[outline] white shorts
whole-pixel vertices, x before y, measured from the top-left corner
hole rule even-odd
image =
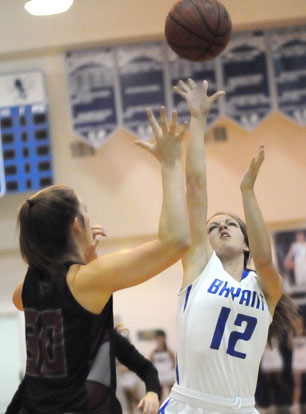
[[[223,413],[234,414],[260,414],[255,408],[255,402],[254,397],[248,398],[242,398],[238,397],[234,398],[229,398],[219,397],[188,389],[175,384],[172,389],[168,399],[164,402],[160,408],[160,414],[219,414]]]

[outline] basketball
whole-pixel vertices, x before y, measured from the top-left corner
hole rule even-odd
[[[231,18],[224,5],[216,0],[179,0],[174,5],[168,14],[165,23],[165,33],[166,39],[171,49],[179,56],[191,61],[204,61],[212,59],[219,55],[226,47],[230,39],[232,28]]]

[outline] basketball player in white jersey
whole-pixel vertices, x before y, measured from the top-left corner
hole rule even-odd
[[[186,170],[187,200],[192,236],[192,247],[183,257],[184,276],[182,286],[179,292],[178,327],[177,380],[168,398],[160,409],[160,414],[183,414],[256,413],[254,397],[260,360],[267,341],[269,328],[277,304],[282,296],[282,280],[272,261],[269,237],[254,192],[254,185],[261,165],[264,159],[264,149],[261,145],[257,158],[253,158],[250,166],[240,185],[248,235],[244,222],[236,216],[226,213],[217,213],[207,221],[207,195],[204,140],[207,114],[215,101],[225,93],[219,92],[210,97],[207,96],[207,81],[199,87],[190,78],[187,83],[180,81],[178,86],[174,88],[187,102],[191,113],[190,138],[187,151]],[[249,271],[246,266],[251,251],[256,271]]]

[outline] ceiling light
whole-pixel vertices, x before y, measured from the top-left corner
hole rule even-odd
[[[71,6],[73,2],[73,0],[30,0],[25,4],[25,8],[30,14],[35,15],[49,15],[62,13],[68,10]]]

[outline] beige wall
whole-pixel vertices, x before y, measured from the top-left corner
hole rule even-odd
[[[165,17],[174,1],[168,0],[76,0],[68,13],[56,16],[46,16],[38,18],[30,15],[22,8],[25,0],[1,1],[0,54],[6,58],[17,54],[25,54],[41,52],[46,53],[46,50],[61,50],[82,45],[103,44],[122,42],[128,42],[132,40],[157,39],[163,38],[163,28]],[[232,17],[234,30],[242,30],[283,25],[304,23],[306,19],[306,0],[222,0]]]
[[[45,72],[50,106],[50,118],[55,175],[56,181],[72,186],[86,202],[93,221],[105,226],[109,234],[108,240],[101,243],[101,252],[129,248],[152,237],[157,228],[161,199],[159,167],[155,160],[134,145],[135,137],[123,130],[116,131],[106,144],[101,147],[93,157],[71,158],[70,144],[77,139],[71,132],[63,52],[69,48],[137,41],[162,38],[164,18],[173,1],[167,0],[146,1],[142,0],[77,0],[69,13],[58,16],[37,18],[27,15],[22,8],[23,0],[0,2],[1,23],[0,50],[0,72],[39,68]],[[305,160],[306,150],[305,128],[300,127],[278,113],[272,113],[254,132],[249,133],[227,119],[220,120],[218,124],[226,127],[228,138],[226,142],[207,142],[209,192],[210,198],[209,213],[225,209],[243,215],[239,191],[240,178],[261,143],[266,143],[266,160],[257,183],[257,193],[267,224],[306,222]],[[170,345],[175,348],[175,323],[176,293],[181,277],[181,265],[177,264],[153,280],[141,286],[117,293],[115,297],[115,312],[130,329],[134,341],[136,330],[164,327],[168,331]],[[306,22],[306,0],[223,0],[233,18],[235,30],[276,26]],[[10,298],[15,285],[23,277],[25,268],[19,257],[15,233],[15,223],[18,206],[27,195],[13,195],[0,199],[0,311],[11,309]],[[153,345],[140,343],[141,347],[146,354]]]

